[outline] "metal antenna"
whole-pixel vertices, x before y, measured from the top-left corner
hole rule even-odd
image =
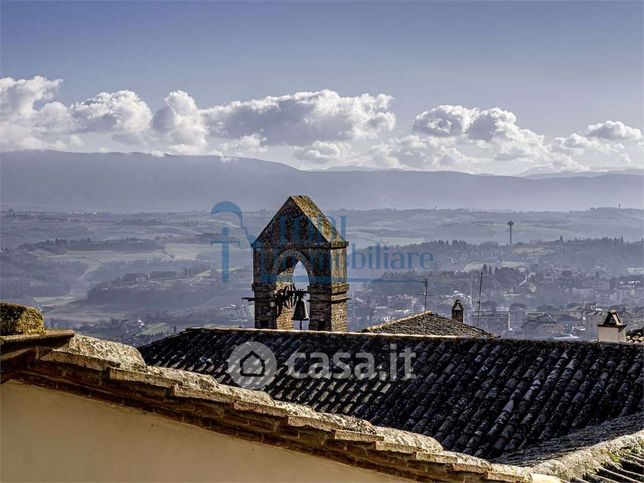
[[[424,310],[426,313],[427,309],[427,305],[428,287],[428,279],[429,278],[425,277],[423,282],[424,288]]]
[[[514,222],[510,220],[507,224],[508,224],[509,228],[509,243],[510,249],[512,249],[513,239],[512,234],[512,230],[514,223]]]
[[[480,324],[480,319],[481,301],[482,287],[483,275],[483,271],[481,271],[480,274],[479,294],[478,299],[477,320],[476,328],[477,327],[478,328]]]

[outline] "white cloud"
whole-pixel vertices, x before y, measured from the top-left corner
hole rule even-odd
[[[333,90],[324,90],[316,92],[300,92],[290,95],[275,97],[271,96],[249,101],[237,101],[205,110],[204,114],[213,134],[220,137],[237,138],[254,134],[261,134],[269,145],[281,145],[302,146],[309,145],[317,141],[339,141],[357,139],[372,139],[382,132],[391,131],[395,125],[395,115],[388,109],[393,97],[382,94],[375,96],[365,94],[355,97],[343,97]]]
[[[480,157],[502,161],[509,161],[521,158],[536,159],[542,160],[548,156],[547,150],[543,144],[545,138],[528,129],[520,128],[517,124],[517,119],[514,113],[496,107],[488,109],[470,108],[458,105],[441,105],[419,114],[414,121],[412,130],[415,134],[438,140],[446,141],[450,140],[459,145],[467,145],[475,147]]]
[[[189,95],[182,91],[175,91],[166,98],[164,105],[154,116],[152,124],[157,134],[171,143],[170,149],[203,152],[207,147],[209,137],[231,139],[220,146],[221,150],[237,153],[251,153],[264,152],[266,147],[280,145],[297,147],[312,146],[317,142],[339,142],[360,139],[373,139],[383,132],[391,131],[395,125],[395,116],[389,109],[392,98],[383,94],[375,96],[365,94],[355,97],[343,97],[330,89],[316,92],[300,92],[290,95],[275,97],[271,96],[247,101],[235,101],[228,104],[201,109]],[[329,156],[329,146],[317,145],[318,149],[297,149],[298,154],[312,160],[317,150],[320,158]]]
[[[473,141],[497,142],[539,143],[543,142],[543,137],[527,129],[519,128],[516,123],[517,119],[514,113],[496,107],[489,109],[469,108],[458,105],[441,105],[418,115],[413,124],[413,133],[442,138],[450,137]]]
[[[410,135],[400,138],[393,138],[384,143],[373,146],[369,151],[374,167],[387,168],[416,169],[424,170],[431,169],[453,169],[457,168],[470,169],[477,164],[477,159],[466,155],[453,146],[430,138],[424,138],[417,135]]]
[[[44,149],[48,147],[46,143],[36,137],[29,129],[19,125],[4,121],[0,123],[0,146],[4,149]]]
[[[343,165],[346,161],[346,158],[352,156],[352,149],[351,144],[344,142],[314,141],[311,145],[295,149],[294,154],[295,158],[304,161],[309,161],[315,164],[323,164],[331,162],[339,162]]]
[[[226,153],[230,153],[236,156],[241,156],[266,152],[267,148],[264,144],[266,139],[256,133],[255,134],[247,135],[233,141],[224,143],[220,146],[222,151]]]
[[[208,144],[207,138],[208,130],[202,114],[193,98],[183,91],[173,91],[164,100],[164,106],[154,114],[152,126],[161,137],[169,141],[171,150],[183,154],[197,154],[205,150]]]
[[[49,80],[40,76],[36,76],[31,79],[24,79],[16,80],[10,77],[4,78],[0,78],[0,116],[12,118],[18,117],[23,118],[31,116],[34,112],[34,105],[40,101],[47,101],[53,99],[62,81],[61,79],[53,80]]]
[[[0,125],[1,144],[3,148],[12,149],[30,148],[35,149],[52,148],[63,149],[68,145],[61,136],[77,133],[105,133],[122,142],[137,143],[141,141],[140,136],[148,130],[152,115],[150,108],[132,91],[120,91],[113,93],[101,93],[87,100],[67,106],[53,99],[62,81],[58,80],[51,81],[37,75],[32,79],[15,80],[11,78],[0,79],[0,111],[2,118]],[[79,138],[68,138],[72,145],[78,145]],[[58,139],[51,139],[55,135],[59,135]]]
[[[60,142],[48,142],[42,138],[43,131],[47,132],[47,127],[41,127],[42,123],[46,124],[55,118],[54,112],[58,107],[58,103],[47,104],[39,111],[35,105],[45,103],[54,97],[62,81],[58,80],[49,80],[38,75],[31,79],[0,78],[0,147],[4,149],[41,149],[58,147],[65,148]]]
[[[474,170],[482,164],[497,161],[545,162],[550,156],[544,144],[544,137],[530,130],[519,127],[515,113],[495,107],[489,109],[469,108],[458,105],[441,105],[422,113],[416,117],[413,126],[413,133],[443,144],[452,143],[452,147],[443,146],[440,150],[444,151],[445,164],[449,159],[455,164],[466,164]],[[438,152],[435,147],[433,153]]]
[[[518,126],[516,114],[496,107],[488,109],[470,108],[457,105],[442,105],[419,114],[413,123],[413,132],[418,135],[441,143],[451,143],[461,151],[480,162],[508,161],[572,169],[583,169],[590,162],[609,164],[618,159],[621,164],[630,159],[629,151],[636,149],[632,142],[643,139],[640,129],[630,127],[619,121],[607,121],[603,123],[591,125],[582,132],[574,133],[566,137],[556,137],[550,143],[546,142],[544,136]],[[408,160],[409,155],[403,151],[400,156]]]
[[[76,123],[76,130],[80,132],[97,132],[109,133],[120,137],[124,140],[134,139],[148,130],[152,119],[152,114],[147,104],[140,99],[136,93],[126,90],[122,90],[112,93],[103,92],[93,97],[72,105],[69,109],[72,117]]]
[[[463,135],[468,130],[472,123],[477,110],[473,109],[469,109],[462,106],[448,105],[440,105],[428,111],[423,112],[416,117],[413,126],[413,131],[416,133],[439,137],[455,137]]]
[[[628,166],[632,165],[632,160],[629,154],[627,153],[623,153],[619,155],[619,158],[622,164],[624,164]]]
[[[611,121],[609,120],[602,123],[590,125],[588,127],[584,132],[585,136],[609,140],[638,140],[642,138],[642,133],[640,129],[634,128],[626,125],[620,121]]]
[[[574,133],[566,137],[558,137],[552,140],[548,147],[554,155],[560,154],[565,156],[569,162],[588,167],[588,161],[594,159],[606,166],[614,164],[617,159],[617,167],[625,165],[629,166],[633,164],[633,156],[637,157],[641,164],[643,148],[638,141],[642,140],[642,134],[639,129],[628,126],[621,122],[605,121],[607,122],[590,125],[582,132]]]
[[[75,132],[80,130],[77,122],[74,118],[71,109],[59,102],[50,102],[43,105],[40,109],[36,111],[28,118],[21,119],[28,122],[35,130],[39,130],[42,134],[61,133]]]
[[[164,105],[154,116],[152,124],[156,133],[170,142],[173,150],[205,152],[210,137],[232,139],[219,146],[223,150],[238,153],[251,153],[264,152],[267,146],[281,145],[299,147],[311,145],[316,142],[325,142],[375,138],[379,133],[392,130],[395,125],[395,116],[389,109],[392,98],[382,94],[375,96],[365,94],[355,97],[343,97],[330,89],[317,92],[300,92],[290,95],[275,97],[271,96],[247,101],[235,101],[228,104],[201,109],[189,95],[182,91],[172,92],[165,100]]]
[[[127,90],[100,93],[86,100],[66,105],[55,100],[62,81],[37,76],[31,79],[0,78],[0,149],[60,149],[81,148],[94,151],[99,147],[118,150],[118,143],[126,143],[148,152],[173,152],[183,154],[217,154],[230,157],[248,156],[263,152],[270,158],[298,160],[301,167],[320,166],[359,165],[408,169],[463,169],[473,171],[513,172],[533,166],[578,169],[599,166],[641,165],[644,140],[641,130],[618,121],[607,121],[589,126],[568,136],[556,137],[547,143],[543,135],[519,126],[516,114],[498,107],[487,108],[441,105],[425,111],[415,118],[411,132],[388,137],[396,125],[396,118],[391,109],[393,98],[385,94],[345,97],[332,90],[304,92],[232,102],[212,107],[200,107],[188,93],[178,90],[169,93],[160,109],[153,114],[147,104],[134,92]]]
[[[544,138],[530,130],[521,128],[516,123],[517,119],[514,113],[497,108],[479,110],[467,132],[470,139],[501,143],[505,142],[534,145],[542,144]]]
[[[618,152],[624,148],[623,144],[606,142],[597,138],[589,137],[578,133],[574,133],[567,137],[557,137],[550,143],[549,148],[554,152],[564,153],[570,155],[580,155],[587,151],[591,150],[601,153],[608,154]]]

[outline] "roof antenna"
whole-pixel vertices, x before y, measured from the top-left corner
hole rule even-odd
[[[427,305],[428,287],[428,279],[429,278],[425,277],[423,282],[424,288],[424,310],[426,313],[427,309]]]
[[[477,318],[477,322],[476,327],[479,328],[480,322],[481,299],[482,290],[483,272],[484,271],[481,271],[480,274],[479,292],[478,301]]]

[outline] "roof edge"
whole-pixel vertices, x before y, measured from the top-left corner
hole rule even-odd
[[[495,337],[480,337],[456,335],[439,335],[411,334],[380,332],[351,332],[329,331],[274,329],[263,329],[248,327],[215,327],[211,328],[195,327],[186,329],[182,332],[138,347],[140,348],[149,347],[161,341],[181,336],[190,332],[221,333],[244,332],[262,334],[289,334],[293,336],[305,336],[309,334],[315,334],[328,336],[351,337],[380,337],[392,339],[430,340],[459,341],[484,340],[488,343],[512,345],[530,344],[532,345],[563,346],[586,345],[590,346],[605,345],[618,345],[626,348],[631,347],[637,349],[637,344],[615,342],[579,340],[555,340],[533,339],[514,339]]]
[[[586,447],[571,452],[561,456],[549,459],[530,467],[533,472],[555,476],[564,480],[580,479],[589,474],[593,474],[607,465],[614,463],[622,454],[636,450],[640,453],[644,453],[644,429],[635,433],[624,435]]]
[[[440,443],[430,437],[391,428],[380,427],[355,417],[318,412],[306,406],[277,401],[266,393],[219,384],[213,377],[187,371],[141,365],[141,355],[134,347],[76,334],[65,346],[55,349],[19,373],[16,379],[20,382],[55,390],[59,390],[108,403],[149,411],[152,401],[155,414],[213,431],[334,460],[338,462],[418,481],[442,481],[456,477],[481,481],[533,481],[533,476],[529,469],[511,465],[496,464],[477,457],[444,451]]]
[[[430,310],[425,311],[413,314],[391,321],[380,324],[370,326],[363,329],[360,333],[375,333],[376,330],[389,327],[394,324],[404,322],[426,315],[431,315],[445,319],[446,322],[453,322],[481,332],[481,336],[488,337],[495,337],[494,335],[487,332],[482,329],[473,326],[460,321],[437,314]],[[475,337],[473,336],[450,336],[453,337]],[[435,335],[436,337],[440,337],[440,335]],[[414,334],[417,335],[425,335],[423,334]]]

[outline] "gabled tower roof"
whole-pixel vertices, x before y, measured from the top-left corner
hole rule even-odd
[[[620,319],[616,310],[610,310],[608,313],[605,321],[597,326],[601,327],[627,327]]]
[[[348,244],[336,228],[313,201],[307,195],[294,195],[289,197],[286,201],[269,222],[253,244],[253,246],[267,246],[275,245],[279,240],[280,235],[284,229],[285,224],[299,218],[303,218],[308,222],[308,226],[307,230],[313,230],[312,237],[316,245],[334,248],[339,248],[346,247]],[[301,243],[307,243],[307,240],[301,240]]]

